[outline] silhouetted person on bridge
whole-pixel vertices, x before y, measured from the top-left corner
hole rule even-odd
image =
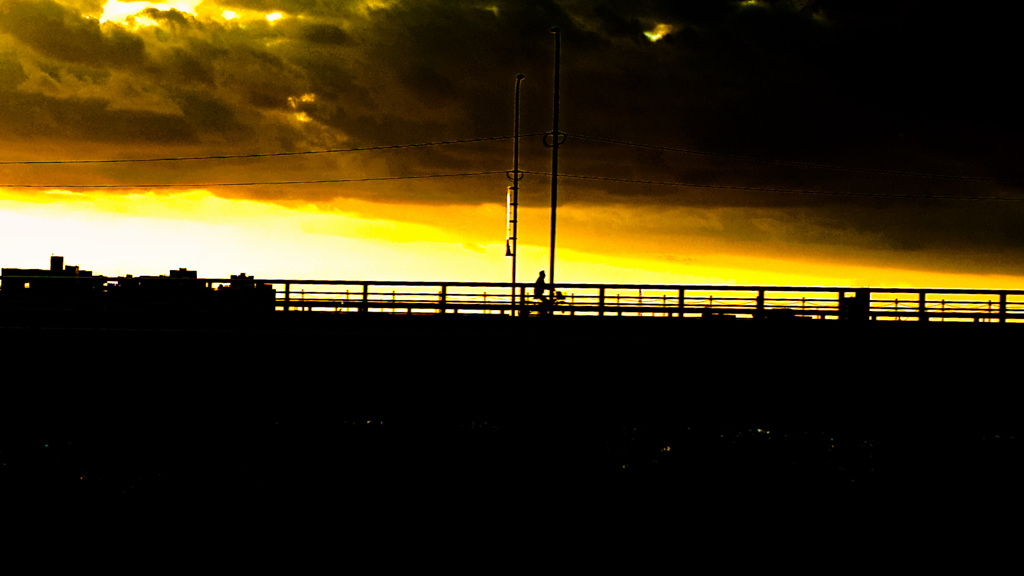
[[[555,292],[545,281],[545,271],[540,271],[537,279],[534,285],[534,297],[538,302],[537,306],[539,314],[551,314],[556,303],[563,300],[564,298],[560,292]],[[550,295],[545,295],[546,291]]]
[[[543,302],[545,298],[544,294],[547,288],[545,281],[545,271],[540,271],[537,279],[534,285],[534,298]]]

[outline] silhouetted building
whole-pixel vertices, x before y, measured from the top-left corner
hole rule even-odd
[[[64,265],[64,259],[60,256],[51,256],[50,269],[29,269],[3,268],[0,272],[0,297],[6,302],[29,302],[38,304],[47,303],[54,305],[71,302],[78,302],[102,299],[106,278],[102,276],[94,276],[91,271],[82,270],[77,266]]]
[[[273,311],[276,304],[276,293],[270,284],[256,282],[252,276],[242,273],[230,277],[231,282],[227,287],[221,286],[217,291],[221,305],[230,309],[236,309],[240,308],[255,311]]]
[[[160,276],[142,276],[136,277],[129,275],[118,280],[116,284],[108,289],[112,301],[122,305],[171,307],[206,306],[212,299],[213,290],[205,281],[199,280],[197,272],[182,268]]]
[[[196,271],[183,268],[169,271],[168,275],[113,278],[97,276],[76,266],[64,266],[63,257],[52,256],[50,269],[26,269],[4,268],[0,277],[0,300],[6,308],[44,309],[71,309],[85,307],[118,310],[244,311],[275,310],[275,292],[270,284],[256,282],[254,278],[243,274],[232,276],[230,284],[214,289],[211,281],[200,279]]]

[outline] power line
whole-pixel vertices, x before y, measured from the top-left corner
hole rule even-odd
[[[300,180],[231,182],[203,183],[190,183],[122,184],[109,184],[93,185],[81,184],[61,185],[51,184],[47,185],[37,184],[26,185],[22,184],[0,184],[1,188],[37,188],[60,189],[126,189],[149,188],[201,188],[290,185],[325,184],[387,181],[479,176],[499,174],[506,174],[505,170],[489,171],[420,175],[416,175],[338,179]]]
[[[16,189],[134,189],[157,188],[200,188],[332,184],[463,177],[502,174],[507,171],[484,171],[418,175],[301,180],[279,180],[232,182],[112,184],[0,184],[0,187]],[[60,160],[38,161],[0,161],[0,165],[40,165],[161,162],[260,158],[351,152],[395,150],[511,139],[515,136],[493,136],[466,139],[334,149],[229,155],[127,159]],[[751,186],[724,185],[563,174],[559,177],[587,180],[632,184],[791,194],[937,200],[986,200],[1019,201],[1024,199],[1015,197],[985,196],[925,195],[865,192],[838,192]],[[700,151],[684,148],[646,144],[578,134],[567,134],[575,138],[619,145],[675,152],[799,167],[901,176],[922,177],[1012,183],[1022,183],[1017,180],[851,167],[803,162],[774,160],[748,156]],[[521,171],[525,173],[551,177],[551,172]],[[542,136],[546,133],[530,133],[525,137]]]
[[[20,165],[24,166],[39,165],[111,164],[126,163],[145,163],[250,159],[344,153],[409,149],[513,139],[514,135],[485,137],[399,144],[301,151],[240,154],[222,154],[195,156],[158,157],[126,159],[23,160],[19,161],[0,161],[0,166]],[[578,139],[639,148],[784,166],[880,175],[1000,183],[1022,185],[1024,180],[978,176],[947,174],[847,166],[798,161],[779,160],[747,155],[713,152],[680,147],[648,144],[581,134],[562,132],[567,136]],[[546,135],[542,132],[519,135],[526,138]],[[125,188],[149,186],[158,187],[165,185],[118,186],[109,187]],[[324,181],[296,181],[295,184],[310,183],[319,183]],[[252,185],[256,183],[217,184],[218,185]],[[10,187],[47,187],[23,185]],[[93,186],[97,188],[106,186]]]
[[[92,185],[88,184],[0,184],[0,188],[65,189],[134,189],[157,188],[200,188],[332,184],[467,177],[506,174],[503,170],[437,174],[335,179],[296,180],[195,183],[109,184]],[[676,187],[808,195],[888,198],[893,199],[946,200],[1023,201],[1023,197],[930,195],[862,192],[843,192],[767,187],[693,183],[685,182],[633,179],[560,173],[558,177],[562,178],[631,184]],[[522,173],[550,177],[550,172],[521,170]]]
[[[80,164],[135,163],[190,161],[242,159],[328,154],[351,152],[378,151],[429,147],[458,144],[473,143],[510,139],[515,136],[495,136],[475,138],[403,144],[300,151],[222,155],[164,157],[127,159],[92,159],[58,160],[14,161],[0,161],[0,165],[47,165]],[[542,133],[527,134],[527,137],[544,135]]]

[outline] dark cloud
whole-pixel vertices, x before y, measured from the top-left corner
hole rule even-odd
[[[303,39],[314,44],[341,45],[348,44],[351,40],[350,35],[342,29],[334,25],[326,24],[311,24],[303,26],[301,34]]]
[[[27,78],[16,52],[10,51],[9,52],[0,54],[0,93],[13,90]]]
[[[168,144],[197,143],[196,133],[193,128],[179,116],[140,111],[111,110],[106,101],[99,99],[61,99],[8,96],[5,103],[11,107],[3,114],[4,122],[3,134],[13,140],[22,138],[26,132],[44,135],[44,140],[66,140],[83,143],[103,143],[121,146],[129,151],[137,145],[164,143]],[[30,110],[29,115],[22,112],[26,107]],[[103,183],[115,183],[106,179]]]
[[[165,59],[161,63],[158,73],[168,80],[174,79],[172,85],[181,86],[187,86],[198,83],[212,88],[216,86],[215,70],[209,58],[202,56],[202,50],[188,50],[180,48],[172,48]]]
[[[147,8],[140,13],[151,19],[174,25],[183,26],[187,26],[192,24],[194,20],[190,15],[172,8],[167,10],[162,10],[154,8]]]
[[[231,105],[218,98],[214,95],[203,91],[180,91],[175,98],[182,111],[184,119],[198,130],[226,135],[244,130],[244,126],[239,122]]]
[[[45,55],[69,62],[81,62],[120,67],[138,66],[145,61],[145,48],[141,39],[118,28],[112,29],[105,33],[97,20],[83,18],[77,13],[51,0],[31,1],[7,0],[0,7],[0,30],[15,37],[26,45]]]

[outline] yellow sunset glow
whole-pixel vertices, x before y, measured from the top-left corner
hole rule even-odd
[[[295,108],[300,102],[304,103],[308,103],[315,102],[316,98],[315,94],[307,93],[297,97],[289,97],[288,100],[291,107]]]
[[[203,190],[174,194],[145,193],[121,195],[54,191],[32,196],[0,191],[0,238],[4,267],[42,267],[50,254],[62,255],[71,263],[105,276],[156,274],[186,266],[204,277],[223,278],[242,272],[262,278],[508,282],[511,260],[505,256],[503,205],[464,206],[383,206],[361,201],[342,201],[333,207],[291,206],[219,198]],[[565,283],[620,283],[709,285],[785,285],[915,287],[951,286],[982,289],[1015,288],[1017,278],[936,273],[821,263],[723,253],[684,253],[677,261],[666,260],[663,254],[604,254],[578,249],[594,241],[586,230],[573,227],[567,217],[564,237],[571,240],[557,251],[557,281]],[[522,228],[518,259],[518,282],[532,282],[538,270],[547,269],[546,209],[532,208],[520,213],[532,225]],[[463,221],[462,226],[452,230],[451,221]]]
[[[263,277],[428,279],[449,279],[455,269],[464,279],[506,280],[503,240],[491,246],[464,245],[463,240],[428,225],[395,222],[338,211],[325,211],[307,207],[286,208],[264,203],[222,199],[201,190],[173,195],[143,194],[114,195],[53,192],[33,198],[0,195],[0,234],[7,249],[3,253],[4,267],[38,267],[38,260],[53,254],[64,255],[83,267],[104,275],[157,274],[181,267],[197,270],[204,277],[224,277],[242,272]],[[45,246],[45,255],[30,246]]]
[[[179,0],[168,2],[124,2],[117,0],[108,0],[103,7],[103,11],[100,22],[111,22],[126,23],[129,18],[148,8],[153,8],[163,11],[173,9],[195,15],[195,8],[203,0]],[[136,17],[135,21],[136,25],[144,24]]]
[[[158,2],[109,0],[104,4],[100,22],[113,22],[134,28],[157,25],[156,21],[139,14],[145,10],[152,8],[160,11],[175,10],[196,16],[201,9],[205,17],[213,17],[217,12],[211,13],[211,9],[216,10],[216,7],[200,6],[204,0],[175,0],[167,2]],[[263,13],[251,10],[225,10],[220,11],[220,17],[226,20],[248,21],[260,19],[264,19],[272,24],[284,18],[284,14],[278,11],[270,13]]]
[[[397,0],[364,0],[359,8],[364,14],[377,10],[384,10],[391,7],[399,1]]]

